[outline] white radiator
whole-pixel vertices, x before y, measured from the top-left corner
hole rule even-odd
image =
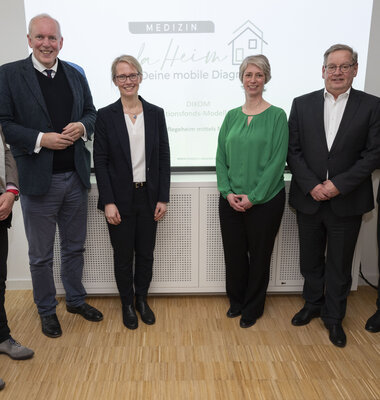
[[[158,226],[153,275],[150,293],[221,293],[225,291],[225,269],[218,213],[218,204],[219,194],[214,183],[197,185],[198,184],[172,184],[170,200],[167,214]],[[83,282],[88,294],[106,294],[117,293],[113,269],[113,253],[104,216],[97,208],[97,188],[94,184],[89,194],[88,225]],[[282,223],[275,244],[271,262],[269,292],[296,292],[302,290],[303,280],[299,270],[298,235],[295,214],[286,203]],[[54,277],[58,293],[64,293],[59,271],[60,256],[59,245],[59,233],[57,232],[54,261]],[[357,289],[359,261],[356,250],[353,265],[353,289]]]

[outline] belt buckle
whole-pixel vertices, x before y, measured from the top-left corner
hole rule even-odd
[[[144,186],[144,182],[135,182],[134,184],[136,189],[141,188]]]

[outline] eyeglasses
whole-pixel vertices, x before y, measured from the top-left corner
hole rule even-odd
[[[338,68],[342,73],[345,73],[349,71],[351,67],[355,65],[356,64],[344,64],[342,65],[327,65],[326,64],[325,69],[329,75],[330,74],[335,73]]]
[[[138,77],[139,77],[140,73],[132,73],[134,74],[126,75],[124,74],[120,75],[116,75],[115,78],[119,83],[125,83],[127,81],[128,77],[132,83],[133,82],[137,81]]]

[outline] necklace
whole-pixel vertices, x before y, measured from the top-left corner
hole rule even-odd
[[[137,119],[137,114],[133,113],[127,111],[127,113],[133,117],[135,119]]]
[[[137,112],[132,112],[125,110],[124,109],[125,113],[126,113],[132,116],[133,119],[137,119],[137,116],[139,112],[138,113],[138,109]]]
[[[129,111],[124,105],[123,109],[125,113],[129,114],[132,118],[136,120],[137,119],[137,115],[141,112],[140,109],[140,103],[137,103],[137,105],[131,108],[133,110],[134,108],[134,111]]]
[[[249,112],[246,104],[242,107],[242,111],[249,116],[254,116],[255,114],[256,109],[261,109],[258,107],[262,105],[263,99],[261,99],[250,109],[253,110],[252,113]]]

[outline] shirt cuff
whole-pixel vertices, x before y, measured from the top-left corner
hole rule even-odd
[[[44,133],[42,132],[40,132],[37,138],[34,150],[35,153],[39,153],[42,147],[41,148],[41,143],[42,137]]]
[[[19,192],[19,190],[17,186],[16,186],[12,183],[7,183],[6,187],[6,191],[10,190],[14,190],[18,192]]]
[[[84,125],[84,124],[79,121],[77,121],[81,124],[82,124],[84,131],[83,135],[82,136],[82,140],[86,142],[87,140],[88,142],[88,139],[86,129]]]

